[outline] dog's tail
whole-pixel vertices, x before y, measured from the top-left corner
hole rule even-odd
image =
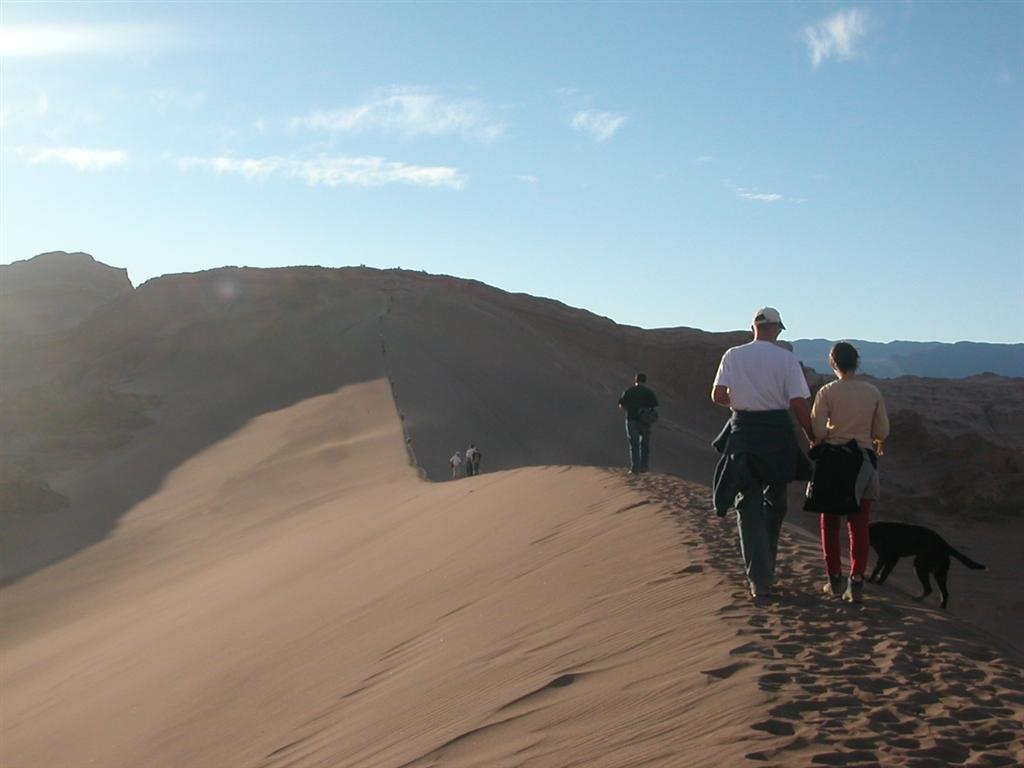
[[[987,566],[976,562],[959,552],[950,546],[949,549],[949,554],[960,561],[966,566],[971,569],[978,570],[987,570]]]

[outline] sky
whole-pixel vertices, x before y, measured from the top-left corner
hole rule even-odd
[[[16,2],[0,2],[0,264],[55,250],[86,251],[105,264],[126,268],[135,285],[160,275],[232,265],[262,267],[297,265],[399,267],[476,279],[507,290],[551,297],[631,325],[732,330],[748,327],[757,308],[778,307],[791,338],[1021,342],[1024,330],[1024,3],[530,3]]]

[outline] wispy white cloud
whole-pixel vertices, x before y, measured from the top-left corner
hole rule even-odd
[[[694,161],[697,164],[708,164],[717,161],[718,158],[716,156],[708,155],[703,155],[695,158]]]
[[[770,191],[766,192],[755,188],[747,188],[739,186],[730,179],[726,179],[723,183],[725,187],[729,189],[739,198],[755,202],[766,203],[771,203],[784,202],[788,204],[798,205],[809,202],[809,198],[788,196],[778,192]]]
[[[482,101],[453,99],[432,90],[405,88],[392,88],[377,91],[370,100],[358,105],[341,109],[316,111],[292,120],[293,126],[331,132],[361,132],[369,130],[378,130],[404,137],[454,135],[487,143],[500,138],[505,132],[505,125],[492,117],[486,105]]]
[[[812,64],[815,68],[828,59],[847,60],[857,55],[857,45],[867,32],[868,16],[866,12],[860,9],[851,9],[845,11],[841,11],[815,24],[805,27],[803,32]]]
[[[68,146],[58,147],[41,147],[27,146],[14,148],[16,154],[26,158],[30,164],[61,164],[70,166],[80,171],[102,171],[107,169],[126,165],[130,156],[126,151],[114,149],[98,149]]]
[[[603,142],[611,138],[628,120],[627,116],[623,114],[593,110],[588,110],[575,113],[570,122],[571,127],[577,130],[591,134],[596,141]]]
[[[321,155],[313,158],[274,156],[258,158],[214,157],[185,157],[178,160],[179,169],[186,170],[198,168],[211,170],[219,174],[234,174],[250,180],[277,176],[300,179],[312,186],[322,185],[329,186],[351,185],[369,187],[401,182],[420,186],[462,189],[468,179],[456,168],[444,166],[421,166],[391,161],[379,157],[367,156],[358,157]]]
[[[235,174],[251,180],[265,177],[278,172],[285,168],[288,162],[285,158],[276,156],[260,158],[210,157],[181,157],[177,162],[179,169],[184,170],[199,168],[211,170],[219,174]]]
[[[164,26],[149,24],[108,23],[104,24],[66,24],[32,25],[6,24],[0,27],[0,56],[43,56],[140,52],[148,52],[174,45],[180,37],[171,29]]]
[[[778,193],[764,193],[745,190],[740,190],[736,193],[743,199],[765,202],[776,202],[784,199],[784,196]]]
[[[530,174],[518,174],[513,176],[514,179],[523,183],[530,184],[530,185],[537,184],[539,180],[537,176]]]

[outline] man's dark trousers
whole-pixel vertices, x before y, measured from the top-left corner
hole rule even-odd
[[[635,419],[626,419],[626,431],[629,443],[629,447],[631,471],[634,473],[647,472],[649,468],[651,426]]]
[[[787,510],[787,483],[777,483],[763,484],[755,480],[749,480],[736,496],[740,545],[748,581],[761,592],[767,592],[774,583],[780,533]]]

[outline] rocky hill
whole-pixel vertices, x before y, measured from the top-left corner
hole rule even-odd
[[[71,329],[96,309],[133,288],[126,271],[101,264],[87,253],[58,251],[41,254],[31,259],[0,266],[0,335],[7,338],[23,336],[37,337]]]

